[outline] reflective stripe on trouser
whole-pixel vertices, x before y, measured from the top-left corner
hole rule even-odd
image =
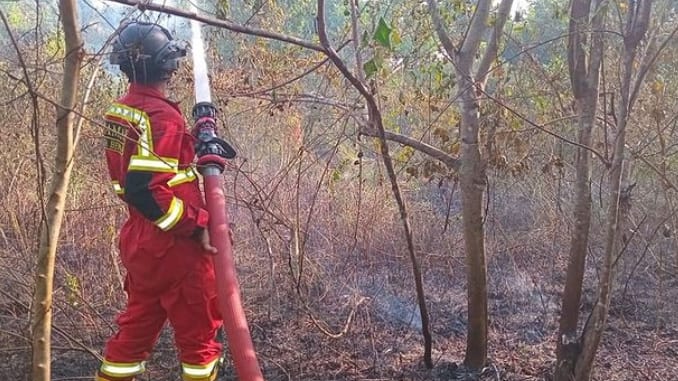
[[[141,374],[145,371],[145,366],[144,362],[128,362],[130,363],[114,362],[104,360],[100,368],[100,374],[104,376],[109,376],[114,378],[112,379],[131,379],[135,376]]]
[[[218,366],[219,358],[215,359],[207,364],[201,365],[195,365],[184,363],[182,363],[182,367],[183,371],[182,375],[182,379],[186,381],[212,381],[216,380],[218,373]]]

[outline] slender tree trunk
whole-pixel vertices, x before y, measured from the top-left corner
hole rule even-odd
[[[464,238],[466,254],[466,268],[468,300],[468,328],[466,352],[464,363],[469,367],[475,369],[480,369],[485,365],[487,353],[487,299],[483,215],[482,201],[486,183],[485,164],[481,156],[479,145],[479,106],[474,91],[473,83],[469,88],[468,81],[461,81],[460,85],[462,90],[462,119],[460,135],[462,139],[460,181],[462,197],[462,211]]]
[[[467,44],[472,35],[479,40],[482,30],[471,30],[467,40],[458,54],[456,67],[461,105],[462,115],[460,127],[461,147],[461,159],[462,163],[459,175],[462,200],[462,211],[464,242],[466,257],[468,319],[466,351],[464,364],[473,369],[480,369],[485,366],[487,355],[487,299],[483,215],[482,201],[486,183],[485,164],[480,154],[479,117],[479,101],[476,92],[476,83],[471,71],[478,45]],[[475,16],[484,25],[489,13],[489,2],[480,2]]]
[[[39,244],[36,283],[31,312],[32,344],[32,381],[49,381],[51,377],[51,347],[52,297],[55,258],[59,235],[63,218],[69,180],[73,165],[74,141],[73,131],[75,115],[72,111],[75,105],[83,52],[78,20],[76,0],[60,0],[59,5],[61,20],[64,32],[66,54],[60,105],[57,109],[56,131],[57,135],[57,145],[54,174],[51,182]]]
[[[593,362],[605,328],[610,304],[611,290],[615,272],[615,260],[620,250],[618,235],[619,234],[620,202],[628,203],[628,195],[621,196],[621,183],[623,171],[625,148],[625,139],[631,102],[631,86],[637,49],[638,45],[644,36],[648,26],[652,0],[641,0],[631,3],[628,13],[624,42],[621,94],[616,117],[618,123],[612,162],[608,179],[610,190],[608,205],[605,250],[605,255],[598,289],[599,293],[597,301],[582,334],[581,351],[576,361],[575,368],[575,380],[580,381],[586,381],[590,379],[593,366]],[[642,72],[637,81],[643,81]]]
[[[575,362],[580,352],[578,330],[579,310],[588,244],[591,219],[591,153],[580,146],[576,155],[576,174],[574,208],[574,229],[571,239],[565,286],[563,293],[556,352],[557,358],[554,376],[554,381],[570,381],[574,373]],[[568,62],[578,121],[577,125],[579,145],[590,148],[598,100],[599,75],[602,62],[603,46],[602,35],[589,33],[591,29],[602,30],[605,13],[600,4],[600,0],[573,0],[571,4],[568,46]],[[588,45],[590,50],[585,50]]]
[[[430,327],[429,317],[423,285],[423,281],[420,263],[415,251],[413,236],[405,201],[400,190],[386,138],[386,133],[383,123],[383,119],[379,107],[375,98],[376,88],[369,88],[360,78],[365,78],[365,74],[360,72],[363,68],[357,68],[359,75],[355,76],[331,46],[325,25],[325,0],[317,0],[317,18],[318,34],[321,44],[329,58],[335,66],[363,97],[366,101],[368,114],[368,124],[377,130],[378,134],[383,161],[390,181],[394,197],[398,206],[404,230],[414,278],[417,297],[422,326],[422,334],[424,338],[424,362],[427,368],[433,368],[432,351],[432,337]],[[353,28],[358,26],[354,23]]]
[[[461,102],[461,122],[460,126],[461,148],[461,166],[459,171],[462,199],[462,211],[465,249],[466,253],[466,268],[468,300],[468,319],[466,352],[464,364],[471,369],[481,369],[485,366],[487,358],[488,326],[487,286],[483,218],[483,195],[487,185],[486,172],[486,163],[480,150],[480,100],[491,65],[496,59],[499,45],[505,24],[512,6],[513,0],[501,0],[487,46],[482,55],[475,76],[473,71],[481,41],[489,28],[488,22],[492,0],[478,0],[473,20],[458,51],[442,23],[435,0],[428,0],[429,9],[436,32],[446,52],[454,61],[458,88],[457,95]]]
[[[579,316],[579,304],[581,299],[582,287],[588,243],[591,217],[590,152],[582,148],[577,148],[574,209],[574,229],[571,240],[565,287],[563,292],[559,331],[557,346],[557,362],[554,381],[569,381],[574,371],[574,366],[579,350],[579,338],[577,329]],[[579,132],[578,143],[587,146],[591,145],[591,132],[595,116],[596,100],[587,97],[577,101],[577,112],[580,116],[578,126]]]
[[[623,163],[626,119],[618,119],[617,134],[612,165],[609,174],[609,190],[605,250],[605,254],[599,282],[599,294],[596,303],[583,331],[580,352],[577,357],[575,365],[575,380],[588,380],[592,369],[593,360],[604,329],[609,307],[610,287],[614,272],[613,265],[614,258],[619,251],[619,247],[617,238],[620,194],[620,185]],[[625,113],[627,108],[623,99],[618,107],[625,110],[619,112]]]

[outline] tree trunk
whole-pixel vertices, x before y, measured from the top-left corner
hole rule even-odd
[[[478,370],[485,366],[487,358],[488,326],[487,288],[483,217],[483,196],[487,183],[485,168],[486,164],[480,149],[480,109],[480,100],[489,71],[491,63],[495,61],[504,26],[510,12],[513,0],[501,0],[487,46],[480,60],[475,77],[473,71],[481,41],[488,29],[488,22],[492,0],[478,0],[473,20],[459,50],[455,48],[454,44],[442,23],[435,0],[428,0],[429,9],[436,32],[446,52],[454,61],[458,88],[457,95],[461,102],[462,117],[460,126],[461,148],[461,166],[459,171],[462,197],[462,212],[466,261],[466,270],[468,293],[468,320],[466,353],[464,363],[469,368]]]
[[[57,144],[54,175],[52,179],[43,221],[38,252],[36,283],[31,312],[32,356],[32,381],[49,381],[51,377],[51,347],[52,297],[55,258],[59,235],[63,218],[68,185],[73,164],[74,142],[73,129],[75,115],[72,111],[76,103],[77,88],[80,76],[80,67],[83,57],[82,42],[80,34],[76,0],[60,0],[59,5],[61,20],[64,32],[66,53],[62,88],[60,106],[57,107]]]
[[[579,316],[579,309],[588,243],[591,215],[590,152],[582,148],[577,148],[574,209],[574,229],[571,240],[565,286],[562,298],[562,305],[557,345],[557,360],[554,381],[570,381],[579,350],[578,332],[577,328]],[[578,126],[579,132],[578,143],[587,146],[591,145],[591,132],[594,120],[597,95],[592,98],[588,97],[577,101],[577,112],[580,116]]]
[[[570,12],[570,18],[568,46],[568,62],[578,121],[578,142],[581,146],[577,149],[574,209],[574,229],[571,240],[565,286],[562,297],[562,303],[556,352],[557,358],[553,381],[571,381],[577,357],[580,352],[578,333],[579,310],[588,244],[591,219],[591,153],[583,147],[591,147],[592,131],[595,119],[598,98],[599,74],[602,62],[603,40],[600,34],[590,34],[590,30],[601,30],[605,15],[599,0],[595,0],[592,7],[592,0],[573,0]],[[584,50],[590,41],[590,48],[588,52]]]
[[[485,165],[480,154],[479,117],[479,103],[475,79],[472,73],[472,68],[482,35],[485,30],[490,6],[490,1],[480,1],[476,11],[474,22],[469,29],[468,35],[456,57],[456,75],[458,79],[458,94],[461,101],[462,117],[460,126],[461,154],[460,186],[462,198],[462,214],[466,260],[468,319],[466,352],[464,362],[467,367],[474,369],[480,369],[485,366],[487,355],[487,300],[483,216],[482,200],[486,184]]]
[[[469,367],[475,369],[481,369],[485,365],[487,354],[487,300],[483,216],[483,209],[482,204],[484,191],[486,187],[485,165],[481,157],[479,146],[479,106],[474,91],[474,86],[468,86],[468,81],[461,81],[460,85],[462,90],[462,120],[460,134],[462,138],[460,182],[462,197],[462,213],[466,259],[466,267],[468,294],[468,328],[466,352],[464,363]]]
[[[594,359],[606,325],[611,295],[611,286],[614,278],[615,268],[615,259],[620,250],[618,236],[619,232],[620,202],[628,203],[630,195],[626,195],[623,201],[621,195],[621,183],[623,170],[625,149],[625,138],[631,102],[631,86],[637,49],[638,45],[644,36],[648,25],[651,8],[652,0],[643,0],[631,3],[631,7],[628,11],[626,30],[624,41],[621,95],[616,117],[618,123],[612,165],[610,169],[608,181],[610,188],[608,203],[605,250],[604,262],[598,288],[598,299],[583,331],[581,349],[575,365],[575,380],[580,381],[586,381],[590,379]],[[642,72],[637,81],[642,81],[644,77]]]
[[[429,317],[423,285],[423,281],[420,263],[415,251],[413,235],[406,204],[399,186],[386,138],[386,134],[381,113],[375,97],[377,93],[376,88],[369,88],[360,80],[366,76],[360,72],[361,68],[356,69],[361,73],[357,76],[352,73],[330,44],[325,25],[325,0],[317,0],[317,27],[319,39],[327,55],[335,66],[363,97],[367,105],[368,117],[368,124],[377,130],[380,143],[382,157],[391,185],[393,194],[399,209],[400,215],[404,230],[414,278],[417,297],[422,326],[422,334],[424,338],[424,364],[429,369],[433,367],[432,352],[432,337],[430,327]],[[357,24],[353,24],[354,30]]]

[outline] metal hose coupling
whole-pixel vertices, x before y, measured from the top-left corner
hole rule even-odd
[[[220,174],[225,169],[226,159],[231,159],[236,156],[236,152],[232,146],[224,140],[217,136],[216,107],[210,102],[199,102],[193,108],[192,113],[194,126],[191,132],[196,140],[195,145],[195,150],[198,157],[198,169],[204,175],[204,169],[208,167],[217,168]]]

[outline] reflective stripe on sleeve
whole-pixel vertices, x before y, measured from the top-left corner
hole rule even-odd
[[[145,371],[145,366],[144,362],[122,363],[111,362],[104,360],[101,366],[100,371],[106,375],[120,378],[124,377],[128,377],[138,375]]]
[[[169,230],[176,225],[183,215],[184,207],[182,200],[174,197],[171,202],[168,211],[161,217],[155,221],[156,226],[165,231]]]
[[[200,379],[204,379],[213,374],[214,368],[217,363],[219,359],[218,358],[205,365],[194,365],[182,363],[182,367],[184,375],[191,378]]]
[[[178,173],[178,160],[171,158],[156,158],[142,157],[138,156],[132,156],[129,163],[128,170],[133,170],[154,172],[173,173]]]
[[[120,182],[114,181],[111,183],[113,184],[113,188],[116,194],[121,195],[125,194],[124,193],[124,188],[121,187],[119,183]]]
[[[185,183],[191,182],[197,179],[197,176],[195,172],[192,168],[188,168],[187,170],[181,171],[173,177],[168,181],[168,186],[173,187]]]

